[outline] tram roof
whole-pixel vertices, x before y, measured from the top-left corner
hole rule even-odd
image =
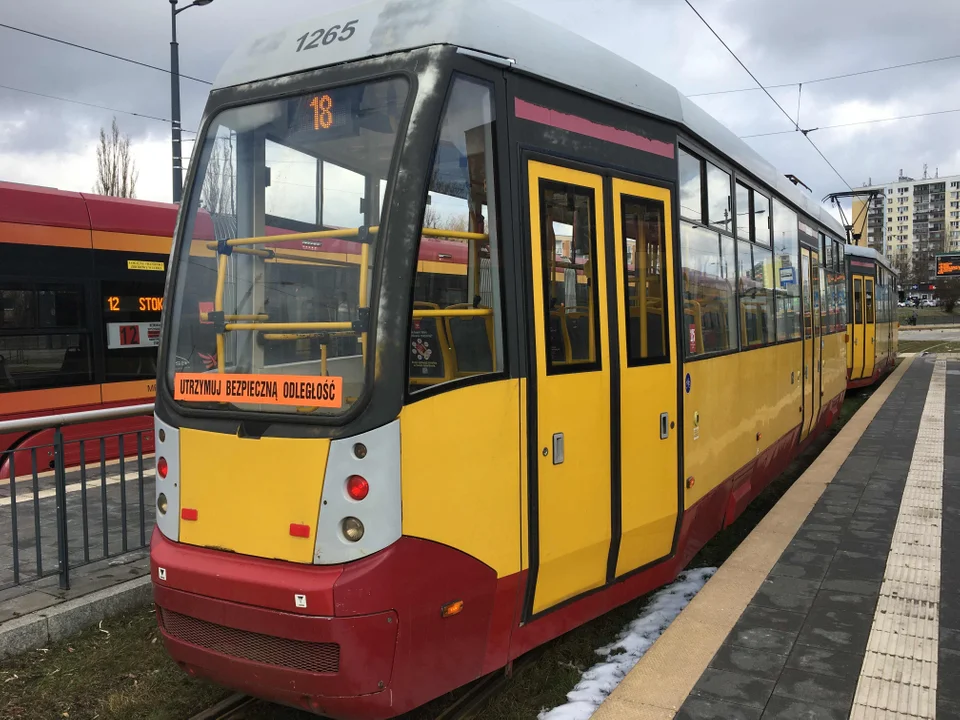
[[[669,84],[617,54],[581,36],[504,0],[376,0],[307,20],[240,45],[225,63],[213,87],[220,88],[284,76],[317,68],[429,46],[448,45],[504,58],[518,71],[559,83],[679,124],[768,185],[841,238],[845,235],[837,220],[816,201],[807,196],[737,136]],[[354,34],[346,41],[335,41],[297,52],[300,37],[336,25],[343,26],[355,19]]]

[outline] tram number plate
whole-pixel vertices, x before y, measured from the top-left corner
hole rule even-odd
[[[318,48],[321,44],[325,46],[337,42],[344,42],[350,40],[356,32],[356,26],[360,19],[353,19],[342,26],[338,24],[308,32],[297,38],[297,53]]]

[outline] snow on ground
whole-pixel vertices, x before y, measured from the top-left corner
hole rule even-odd
[[[655,594],[644,609],[643,614],[623,629],[615,642],[595,651],[605,659],[583,673],[581,680],[567,696],[568,703],[539,714],[538,720],[588,720],[601,704],[672,622],[715,572],[718,568],[700,568],[681,573],[675,582]]]

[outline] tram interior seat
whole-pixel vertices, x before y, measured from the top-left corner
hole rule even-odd
[[[463,377],[492,372],[494,368],[494,332],[492,316],[460,316],[452,315],[444,319],[445,330],[454,361],[454,372],[457,377]],[[455,304],[447,307],[447,310],[473,309],[474,306],[466,304]]]

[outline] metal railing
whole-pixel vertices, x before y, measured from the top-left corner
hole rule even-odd
[[[60,589],[69,590],[71,569],[148,546],[148,515],[153,519],[153,492],[146,493],[145,486],[152,482],[154,468],[145,468],[146,450],[153,446],[152,412],[153,403],[0,422],[0,436],[18,434],[22,441],[0,454],[0,510],[9,507],[9,517],[0,511],[0,589],[58,574]],[[86,436],[84,424],[150,416],[149,426]],[[131,501],[129,483],[135,481],[134,496]],[[116,465],[118,473],[108,474]],[[6,485],[8,497],[1,493]]]

